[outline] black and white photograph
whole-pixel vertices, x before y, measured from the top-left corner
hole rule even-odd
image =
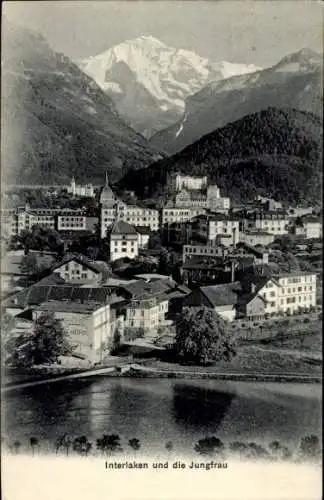
[[[322,429],[322,319],[323,3],[318,1],[229,0],[11,1],[3,1],[1,24],[1,419],[2,490],[4,500],[312,500],[321,499]]]

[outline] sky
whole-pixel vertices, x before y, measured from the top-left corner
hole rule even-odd
[[[306,47],[322,52],[323,6],[322,1],[286,0],[244,0],[168,1],[164,0],[94,1],[26,1],[18,2],[12,0],[3,3],[3,14],[11,21],[42,33],[53,49],[75,60],[96,55],[122,42],[144,34],[152,35],[170,46],[192,50],[214,62],[225,60],[230,62],[251,63],[264,67],[276,63],[286,55]]]

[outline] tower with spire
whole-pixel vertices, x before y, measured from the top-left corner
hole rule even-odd
[[[109,208],[109,207],[113,207],[116,203],[117,199],[112,190],[109,184],[108,175],[106,170],[105,179],[105,183],[101,192],[100,197],[100,202],[101,206]]]

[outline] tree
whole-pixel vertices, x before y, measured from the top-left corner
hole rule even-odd
[[[129,447],[135,452],[136,452],[140,449],[141,445],[139,439],[135,438],[133,438],[128,441],[128,443]]]
[[[20,449],[21,449],[21,442],[17,440],[15,440],[12,445],[12,448],[15,453],[18,454]]]
[[[287,460],[291,457],[291,453],[289,449],[278,441],[274,441],[269,444],[269,449],[273,457],[278,460]]]
[[[97,449],[101,451],[102,453],[111,455],[113,452],[122,451],[122,448],[120,444],[120,439],[119,435],[113,435],[115,434],[109,435],[103,434],[102,438],[97,439],[97,444],[96,442]]]
[[[144,329],[141,327],[125,327],[124,332],[124,338],[126,341],[130,341],[134,340],[138,338],[143,338],[145,334]]]
[[[169,454],[173,451],[174,447],[173,442],[171,441],[167,441],[165,445],[165,447]]]
[[[200,454],[200,455],[209,456],[213,456],[213,455],[222,453],[224,450],[224,445],[221,440],[220,440],[214,436],[210,436],[212,437],[206,437],[198,441],[194,448],[196,452]]]
[[[43,271],[48,267],[45,265],[39,264],[39,263],[35,254],[31,254],[29,253],[29,254],[24,256],[19,266],[19,268],[22,274],[32,275],[41,273]]]
[[[34,225],[30,231],[24,230],[17,236],[13,238],[13,243],[23,246],[26,256],[29,252],[29,250],[49,250],[55,252],[62,252],[63,244],[60,237],[59,233],[54,230],[50,228]]]
[[[310,435],[302,438],[300,443],[299,450],[299,455],[302,459],[309,460],[315,460],[320,458],[321,452],[320,440],[319,440],[318,436],[314,435]]]
[[[90,450],[91,450],[92,444],[88,439],[86,436],[82,436],[75,438],[73,442],[73,450],[79,454],[82,455],[87,456]]]
[[[193,364],[200,364],[205,365],[211,362],[224,359],[229,361],[236,353],[233,335],[227,327],[223,319],[214,310],[204,307],[196,308],[184,308],[176,323],[176,336],[174,348],[177,356],[181,362]]]
[[[31,437],[30,440],[30,446],[32,450],[32,451],[33,456],[35,452],[35,448],[37,448],[39,444],[38,439],[35,437]]]
[[[8,356],[7,363],[16,366],[28,367],[41,364],[50,364],[58,362],[59,356],[70,354],[72,349],[68,342],[67,335],[59,319],[55,318],[54,313],[43,313],[37,318],[33,332],[26,332],[22,334],[8,338],[5,347],[6,352]]]

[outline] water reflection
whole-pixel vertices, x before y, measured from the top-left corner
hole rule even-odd
[[[233,400],[237,396],[233,393],[214,390],[201,387],[189,386],[186,384],[176,384],[173,388],[173,412],[175,420],[178,424],[188,427],[198,428],[202,431],[206,431],[212,428],[216,432],[220,426],[224,418],[228,412]]]
[[[214,381],[185,381],[158,379],[122,379],[98,378],[45,385],[6,394],[3,415],[5,419],[4,430],[9,438],[27,441],[34,436],[53,445],[57,437],[67,433],[74,436],[84,434],[93,441],[104,433],[118,433],[126,449],[128,440],[135,437],[141,440],[143,449],[162,449],[166,441],[171,440],[178,452],[192,448],[196,441],[208,434],[214,434],[226,442],[238,439],[269,442],[275,439],[281,439],[288,444],[298,442],[301,436],[312,433],[320,435],[321,421],[321,397],[318,391],[312,392],[312,387],[295,386],[285,387],[279,384],[225,383]]]

